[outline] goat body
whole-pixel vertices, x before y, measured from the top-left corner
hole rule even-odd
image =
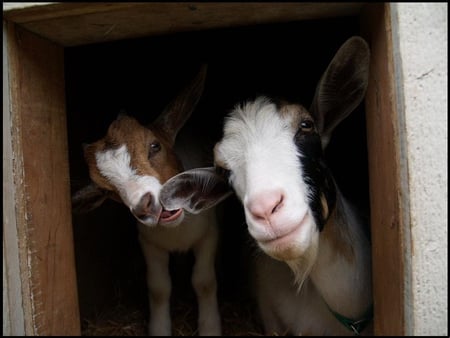
[[[249,233],[260,250],[253,263],[254,289],[266,334],[317,335],[346,335],[364,330],[362,324],[367,324],[366,314],[372,303],[370,245],[363,232],[363,225],[353,208],[340,192],[325,162],[323,152],[335,127],[356,108],[363,98],[367,87],[370,53],[366,42],[358,37],[351,37],[338,51],[319,82],[313,102],[309,110],[298,104],[279,102],[263,97],[236,106],[225,121],[223,137],[216,145],[214,151],[216,168],[209,171],[211,178],[218,177],[217,171],[227,173],[228,181],[244,207],[246,221]],[[178,177],[183,176],[183,181],[198,174],[187,171],[168,180],[163,190],[161,202],[165,205],[166,191],[176,191]],[[349,319],[351,325],[343,325],[343,318]],[[193,203],[187,198],[185,204]]]
[[[195,153],[188,154],[183,161],[175,148],[175,137],[188,119],[200,97],[203,90],[206,68],[203,68],[194,80],[169,104],[161,115],[149,126],[144,126],[130,116],[121,115],[111,124],[105,137],[84,147],[84,152],[92,183],[75,194],[72,199],[74,211],[88,211],[97,207],[107,198],[112,198],[126,205],[138,220],[139,240],[146,262],[150,309],[149,328],[149,335],[166,336],[171,335],[170,301],[171,287],[171,278],[169,272],[169,260],[171,252],[192,250],[195,257],[192,276],[192,283],[198,299],[199,315],[198,323],[199,335],[221,335],[221,326],[216,294],[215,260],[218,238],[218,233],[214,207],[202,213],[190,213],[181,208],[169,210],[163,207],[159,201],[161,190],[166,181],[183,170],[204,164],[196,161],[192,162],[192,158],[201,159],[192,147],[186,147]]]

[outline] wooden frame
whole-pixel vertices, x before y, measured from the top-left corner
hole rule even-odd
[[[8,208],[14,209],[19,247],[19,257],[21,288],[24,311],[25,335],[56,335],[79,334],[79,319],[71,221],[71,215],[65,107],[63,48],[18,27],[13,24],[8,24],[7,31],[11,126],[10,139],[12,154],[14,160],[12,169],[14,200],[10,200]]]
[[[375,4],[367,7],[361,16],[363,33],[370,42],[372,54],[370,76],[365,105],[366,109],[371,215],[373,287],[374,297],[374,332],[378,335],[404,335],[406,331],[406,317],[405,305],[407,301],[405,291],[405,279],[408,273],[405,264],[405,257],[409,243],[405,237],[406,229],[406,218],[409,212],[409,206],[407,200],[405,182],[407,176],[402,167],[402,151],[403,139],[400,113],[397,109],[397,98],[394,74],[393,47],[392,43],[390,9],[389,5],[383,4]]]
[[[350,15],[356,15],[364,3],[331,3],[323,4],[317,3],[229,3],[224,2],[212,3],[166,3],[162,2],[150,3],[64,3],[18,10],[13,10],[6,13],[4,18],[17,23],[23,27],[60,45],[66,47],[91,43],[96,43],[121,39],[164,34],[176,32],[265,23],[286,22],[295,20],[323,18]]]
[[[396,100],[389,4],[341,3],[70,3],[61,3],[13,10],[4,12],[4,37],[6,30],[7,77],[9,106],[4,104],[4,114],[11,132],[3,140],[11,146],[10,159],[4,160],[4,169],[10,174],[3,191],[12,191],[13,195],[4,202],[4,208],[11,217],[4,219],[4,258],[7,268],[15,261],[9,252],[11,244],[5,241],[15,234],[18,242],[17,257],[20,273],[24,329],[25,335],[79,335],[80,331],[72,233],[64,89],[64,47],[180,31],[330,17],[346,15],[360,16],[363,33],[371,45],[372,59],[369,89],[366,101],[373,250],[375,335],[404,335],[408,319],[405,310],[407,269],[404,258],[407,242],[405,237],[407,206],[404,191],[405,178],[400,165],[402,154],[400,114],[396,109]]]

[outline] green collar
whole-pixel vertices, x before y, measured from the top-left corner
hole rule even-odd
[[[341,315],[333,310],[327,305],[330,311],[335,317],[335,318],[356,335],[360,335],[361,331],[365,328],[368,323],[373,317],[373,305],[371,305],[364,315],[363,315],[361,319],[357,320],[353,320]]]

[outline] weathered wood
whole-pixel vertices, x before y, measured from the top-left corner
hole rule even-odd
[[[23,288],[26,328],[26,335],[80,335],[80,330],[71,216],[65,104],[64,67],[63,48],[34,35],[10,23],[7,28],[10,84],[11,95],[12,153],[14,161],[13,170],[20,265]]]
[[[15,186],[14,181],[16,178],[20,183],[20,171],[14,177],[13,172],[13,168],[21,165],[18,157],[14,161],[12,145],[12,123],[10,109],[9,62],[7,36],[4,22],[3,28],[3,264],[3,301],[4,307],[3,314],[4,318],[3,335],[24,336],[26,331],[25,324],[25,313],[30,313],[30,304],[28,300],[30,296],[27,285],[28,279],[22,280],[21,275],[19,250],[18,245],[18,234],[16,214],[17,207],[16,200],[17,193],[21,190],[21,185]]]
[[[366,109],[370,192],[373,269],[374,319],[374,335],[404,335],[405,331],[404,308],[404,289],[405,275],[404,257],[405,253],[404,242],[404,227],[403,210],[407,207],[403,202],[403,196],[408,193],[402,189],[401,180],[401,158],[399,134],[399,115],[396,99],[390,13],[388,4],[379,3],[368,5],[361,18],[364,34],[370,44],[372,56],[371,61],[370,76],[365,105]]]
[[[63,3],[18,10],[12,10],[4,13],[4,18],[17,23],[29,30],[52,41],[64,46],[72,46],[131,38],[166,34],[176,32],[240,26],[268,23],[272,23],[343,16],[357,15],[364,3],[304,3],[300,2],[248,3],[220,2],[166,3],[162,2],[150,3]]]

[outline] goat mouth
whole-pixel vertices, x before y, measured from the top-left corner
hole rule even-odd
[[[159,218],[160,222],[165,222],[163,223],[171,222],[179,218],[181,215],[183,211],[183,209],[169,210],[163,209],[163,211],[161,213]]]
[[[261,241],[260,241],[262,245],[269,246],[281,246],[285,244],[289,243],[293,240],[292,239],[296,237],[296,234],[299,230],[300,226],[298,226],[291,231],[285,234],[269,239]]]
[[[260,243],[264,245],[265,246],[274,247],[278,247],[279,249],[285,246],[290,246],[297,236],[298,238],[298,234],[301,230],[308,219],[307,215],[305,215],[300,222],[289,231],[288,232],[272,238],[260,241]]]

